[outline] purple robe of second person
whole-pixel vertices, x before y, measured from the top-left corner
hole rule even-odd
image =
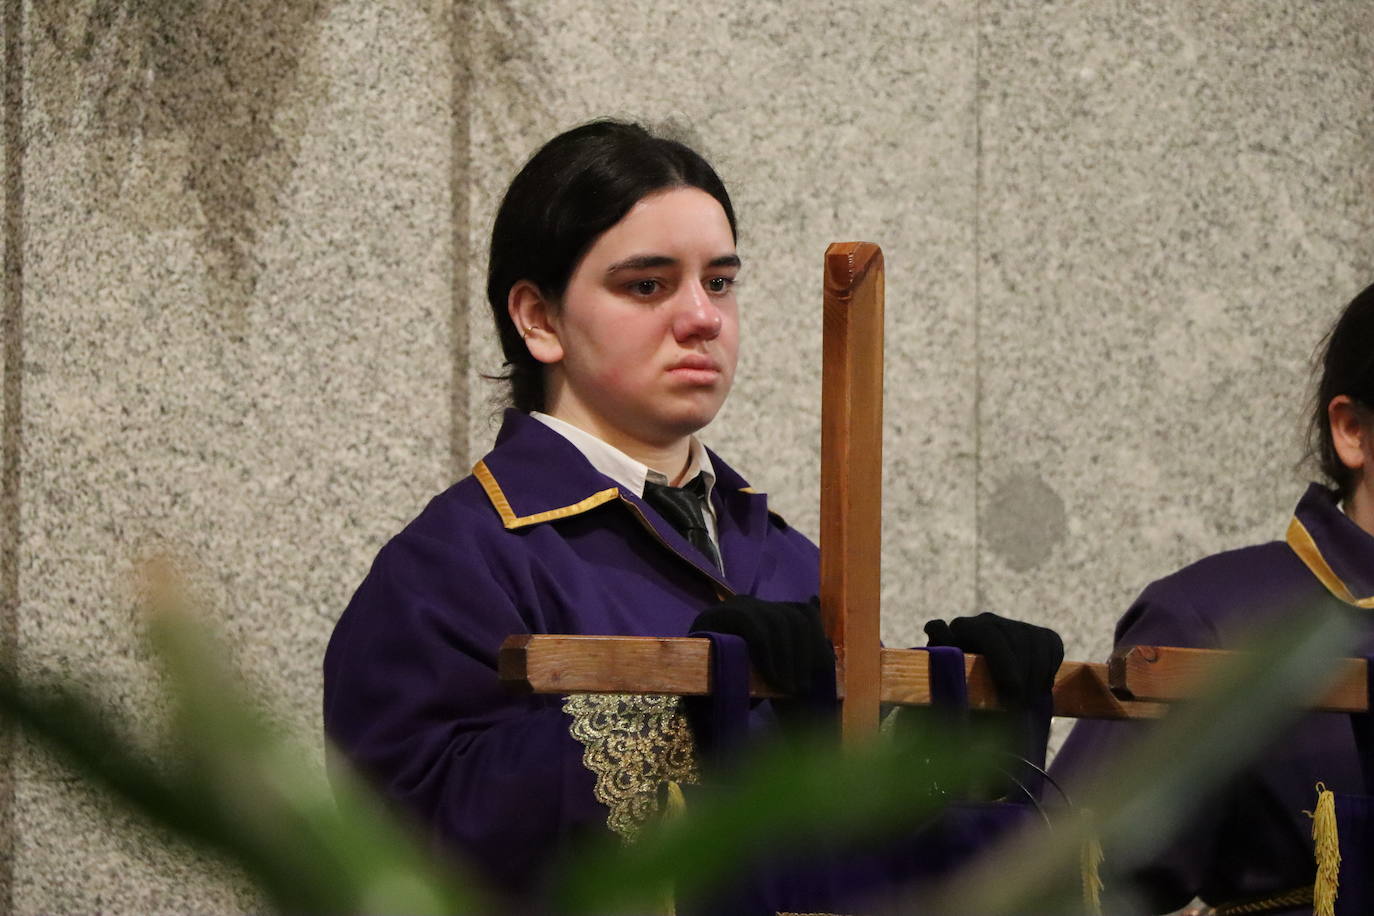
[[[527,414],[507,411],[495,447],[466,478],[432,500],[419,516],[384,546],[336,627],[325,658],[324,715],[327,736],[370,782],[424,825],[437,847],[459,851],[500,887],[526,890],[570,836],[606,830],[607,808],[594,798],[594,776],[582,763],[584,748],[571,736],[561,697],[514,695],[497,678],[497,650],[508,635],[537,633],[683,636],[699,611],[732,592],[777,601],[806,601],[818,591],[818,552],[813,544],[767,509],[767,500],[713,454],[717,480],[713,492],[724,575],[644,502],[595,470],[570,442]]]
[[[1337,792],[1362,794],[1365,790],[1348,715],[1311,712],[1275,742],[1267,754],[1196,811],[1180,836],[1131,880],[1158,911],[1174,910],[1196,896],[1211,904],[1279,894],[1312,884],[1315,872],[1310,817],[1318,782]],[[1341,512],[1335,493],[1313,484],[1299,502],[1286,539],[1214,555],[1149,585],[1118,624],[1115,645],[1160,645],[1217,649],[1235,648],[1256,624],[1324,602],[1348,613],[1369,614],[1374,594],[1374,538]],[[1070,788],[1088,777],[1109,758],[1126,753],[1145,728],[1134,722],[1081,721],[1074,728],[1053,765],[1052,774]],[[1266,910],[1272,913],[1311,913],[1308,906]],[[1374,619],[1364,625],[1374,637]]]

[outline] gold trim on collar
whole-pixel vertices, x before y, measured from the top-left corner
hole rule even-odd
[[[750,495],[754,495],[767,496],[767,494],[759,491],[751,486],[739,488],[738,492]],[[790,527],[790,523],[779,513],[775,511],[768,505],[767,513]]]
[[[585,512],[618,497],[620,491],[615,487],[600,491],[574,504],[526,516],[516,516],[499,484],[484,461],[479,461],[474,467],[472,472],[501,518],[504,526],[508,530],[542,522],[556,520]]]
[[[1287,529],[1286,540],[1289,546],[1316,577],[1334,596],[1344,602],[1360,608],[1374,608],[1374,596],[1361,599],[1356,598],[1345,583],[1338,577],[1324,558],[1310,532],[1295,516]]]

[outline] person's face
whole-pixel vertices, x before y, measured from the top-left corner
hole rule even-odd
[[[625,439],[660,447],[677,442],[708,424],[723,404],[735,376],[738,342],[738,313],[733,283],[740,267],[730,226],[720,204],[703,190],[681,186],[642,198],[618,223],[599,237],[574,270],[559,308],[544,315],[555,346],[539,357],[550,366],[548,377],[551,410],[612,440]]]

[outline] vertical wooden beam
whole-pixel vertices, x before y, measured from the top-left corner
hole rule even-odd
[[[878,246],[863,241],[831,244],[826,251],[824,275],[820,565],[822,613],[828,633],[842,662],[842,728],[846,742],[860,741],[877,730],[881,681],[879,648],[882,486],[882,424],[884,295],[883,256]]]

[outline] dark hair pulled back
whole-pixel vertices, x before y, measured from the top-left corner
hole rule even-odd
[[[507,311],[510,289],[521,280],[533,283],[550,303],[560,303],[574,269],[599,236],[619,222],[638,201],[654,193],[681,186],[697,187],[720,202],[734,236],[736,229],[735,214],[723,183],[705,159],[682,142],[656,135],[638,124],[612,120],[598,120],[572,129],[550,140],[527,162],[509,186],[495,219],[490,248],[487,295],[504,355],[513,406],[524,411],[543,409],[545,399],[543,365],[532,357]]]
[[[1374,284],[1356,296],[1347,306],[1324,340],[1318,365],[1321,372],[1313,401],[1309,434],[1309,453],[1315,458],[1321,472],[1347,498],[1357,479],[1352,470],[1344,465],[1336,451],[1330,427],[1327,407],[1336,396],[1345,395],[1353,400],[1366,427],[1374,427]]]

